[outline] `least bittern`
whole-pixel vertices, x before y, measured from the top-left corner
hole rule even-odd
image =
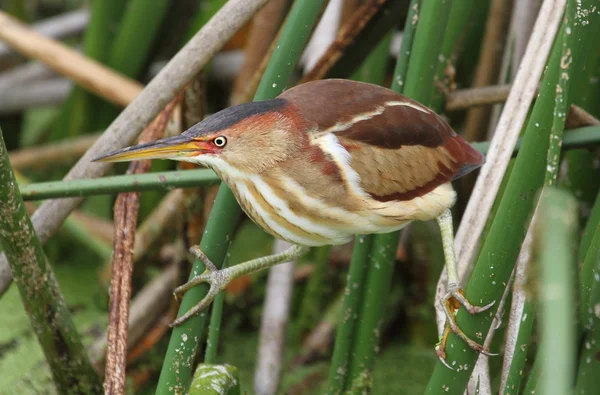
[[[175,290],[176,296],[203,282],[210,283],[210,290],[201,302],[173,323],[178,325],[210,304],[215,296],[234,278],[298,258],[308,252],[310,246],[347,244],[355,235],[393,232],[413,221],[437,219],[441,232],[448,275],[448,292],[441,301],[447,316],[446,330],[436,350],[443,360],[445,340],[451,329],[475,350],[486,352],[482,346],[466,336],[456,323],[455,316],[457,301],[473,315],[492,306],[475,307],[463,295],[456,270],[451,211],[457,197],[450,182],[483,165],[484,157],[461,137],[437,114],[420,103],[380,86],[346,80],[332,79],[302,84],[286,91],[275,99],[244,104],[225,109],[198,123],[180,135],[122,149],[97,159],[103,161],[123,161],[145,159],[169,159],[207,165],[229,186],[245,213],[269,234],[294,244],[290,249],[278,254],[260,258],[220,270],[196,247],[191,250],[206,265],[206,271]]]

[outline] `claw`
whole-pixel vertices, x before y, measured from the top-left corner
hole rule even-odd
[[[183,294],[192,288],[202,283],[208,283],[210,286],[209,290],[204,298],[190,310],[170,324],[171,327],[178,327],[191,317],[197,314],[210,305],[216,295],[227,286],[231,279],[228,269],[219,270],[197,246],[190,248],[190,252],[193,254],[205,264],[205,272],[198,276],[196,276],[186,283],[178,287],[174,291],[174,295],[177,300],[181,299]]]
[[[446,326],[443,334],[435,349],[438,357],[446,367],[452,369],[445,360],[446,356],[445,349],[448,335],[451,331],[467,343],[470,348],[478,352],[488,356],[495,356],[499,354],[491,353],[483,346],[471,339],[461,330],[456,321],[455,315],[456,311],[461,305],[472,315],[486,311],[495,304],[495,300],[484,306],[475,306],[471,304],[465,296],[461,288],[453,285],[440,301],[443,305],[446,316]]]
[[[445,350],[447,339],[450,333],[450,328],[448,324],[446,323],[443,334],[442,335],[438,344],[436,344],[435,348],[436,354],[438,358],[443,364],[444,365],[451,370],[455,370],[446,362],[446,355]]]

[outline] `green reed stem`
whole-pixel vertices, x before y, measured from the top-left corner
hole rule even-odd
[[[584,320],[582,323],[584,328],[583,341],[580,353],[579,368],[577,375],[575,394],[594,393],[598,387],[598,378],[600,374],[600,361],[597,356],[600,355],[600,316],[594,309],[600,306],[600,281],[596,280],[600,277],[600,221],[596,218],[590,217],[587,228],[595,228],[590,242],[587,249],[588,251],[580,277],[580,286],[583,287],[584,271],[595,280],[585,286],[591,286],[587,300],[580,300]],[[600,203],[600,193],[594,209],[599,211]]]
[[[537,356],[542,362],[541,368],[544,375],[538,386],[541,394],[556,395],[568,394],[571,390],[575,375],[576,365],[576,316],[574,292],[575,280],[575,237],[578,221],[577,200],[567,192],[549,186],[542,192],[534,237],[538,239],[536,243],[540,266],[540,285],[539,289],[540,307],[540,348]]]
[[[25,201],[84,196],[111,194],[134,191],[167,190],[175,188],[189,188],[215,185],[220,182],[213,170],[201,169],[162,172],[158,172],[135,175],[124,175],[103,177],[94,179],[83,179],[64,181],[34,183],[20,186]]]
[[[77,394],[81,393],[98,394],[102,392],[101,382],[93,369],[51,268],[47,261],[43,250],[23,201],[19,194],[19,190],[11,167],[1,131],[0,132],[0,177],[3,181],[0,191],[0,244],[5,254],[32,326],[50,367],[54,381],[59,393],[68,394]]]
[[[367,262],[369,261],[373,237],[369,235],[360,235],[355,238],[355,242],[346,284],[346,289],[343,300],[339,322],[337,327],[328,383],[327,394],[339,394],[343,392],[348,374],[350,363],[350,358],[355,330],[364,290],[364,281],[366,272]]]

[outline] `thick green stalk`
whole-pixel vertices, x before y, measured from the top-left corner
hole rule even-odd
[[[173,188],[189,188],[219,184],[219,179],[212,170],[204,169],[194,169],[163,172],[158,172],[135,175],[124,175],[103,177],[94,179],[85,179],[35,183],[20,186],[23,198],[27,201],[82,196],[100,195],[136,191],[161,190],[169,190]]]
[[[312,328],[322,314],[322,310],[324,302],[323,297],[323,292],[327,287],[326,281],[326,276],[329,260],[329,254],[331,250],[331,246],[324,246],[312,249],[311,254],[313,266],[314,269],[311,274],[306,285],[298,315],[296,329],[296,338],[298,339],[304,336],[305,333]]]
[[[583,322],[585,329],[580,355],[579,368],[577,375],[576,387],[575,394],[585,394],[594,393],[598,387],[598,378],[600,374],[600,360],[597,355],[600,355],[600,314],[586,314],[586,321]],[[596,219],[594,236],[589,245],[587,256],[596,255],[594,260],[586,258],[584,265],[593,266],[593,274],[594,278],[600,275],[600,255],[596,252],[600,251],[600,223]],[[589,293],[589,298],[586,303],[590,310],[595,306],[600,306],[600,281],[594,281],[591,285],[592,289]],[[596,206],[600,206],[600,198],[596,201]]]
[[[596,304],[592,303],[591,295],[598,283],[597,279],[600,274],[600,248],[597,247],[600,245],[600,222],[598,218],[590,217],[588,226],[595,228],[592,233],[590,229],[591,236],[580,273],[580,321],[584,328],[591,328],[595,322],[597,313],[595,311]]]
[[[575,280],[575,237],[578,222],[577,201],[567,192],[552,187],[548,187],[543,190],[540,200],[539,215],[536,220],[534,237],[540,264],[540,285],[539,289],[540,307],[540,349],[537,356],[542,362],[543,379],[537,384],[541,394],[556,395],[568,394],[572,388],[576,366],[576,317],[574,292]]]
[[[68,394],[89,393],[102,393],[101,382],[92,367],[53,273],[45,257],[43,249],[27,213],[12,170],[2,135],[0,130],[0,177],[3,181],[0,191],[0,243],[6,256],[33,328],[51,369],[54,381],[60,393]]]
[[[214,300],[211,306],[211,313],[206,344],[204,363],[209,364],[215,364],[216,362],[218,348],[220,337],[220,330],[222,318],[223,307],[226,293],[222,292],[215,296]],[[221,267],[226,268],[228,259],[226,256]]]
[[[388,304],[383,302],[388,300],[396,261],[396,253],[400,231],[387,234],[373,236],[372,247],[367,269],[362,301],[351,355],[348,382],[351,386],[353,392],[358,393],[369,388],[365,388],[365,382],[369,383],[372,370],[380,341],[380,327]]]
[[[356,237],[351,261],[346,283],[346,289],[341,310],[341,317],[338,321],[328,383],[327,394],[339,394],[343,392],[348,375],[348,371],[350,366],[350,358],[355,330],[364,290],[365,277],[367,264],[369,260],[373,238],[371,235],[361,235]]]
[[[580,277],[580,294],[579,298],[580,306],[580,319],[585,328],[590,317],[589,313],[592,306],[589,302],[593,287],[596,282],[594,279],[596,275],[600,275],[600,268],[597,264],[600,260],[600,248],[592,248],[592,246],[597,246],[600,241],[600,193],[599,193],[585,228],[582,236],[578,253],[578,262],[581,266]]]
[[[211,316],[209,326],[205,352],[204,363],[209,364],[215,364],[216,362],[218,348],[220,336],[220,330],[222,319],[222,315],[225,293],[221,292],[215,296],[211,309]]]
[[[526,301],[521,315],[519,329],[514,351],[509,370],[504,391],[504,395],[511,395],[518,394],[520,389],[528,354],[530,347],[535,318],[535,305],[530,301]]]
[[[283,29],[276,49],[271,58],[254,99],[263,100],[273,98],[282,92],[292,74],[320,13],[322,1],[301,0],[294,3]],[[181,393],[186,391],[190,383],[194,360],[199,344],[199,339],[205,323],[206,314],[205,312],[190,319],[180,326],[173,329],[157,389],[157,394]],[[241,214],[241,210],[231,191],[225,184],[221,184],[218,195],[210,215],[200,246],[202,250],[218,268],[222,265],[233,231]],[[186,292],[181,303],[178,316],[185,313],[206,295],[207,286],[201,285]],[[204,265],[197,259],[193,265],[190,278],[204,271]],[[182,344],[184,337],[187,341]]]
[[[523,394],[532,395],[539,393],[538,389],[538,385],[543,376],[541,369],[544,361],[540,358],[536,358],[534,361],[525,386],[524,389]]]
[[[418,26],[412,47],[405,80],[405,85],[402,93],[426,105],[431,105],[434,93],[434,82],[440,55],[444,42],[449,15],[453,6],[452,2],[448,0],[423,0],[419,16]]]
[[[522,147],[517,156],[513,170],[510,175],[496,215],[483,242],[482,247],[468,285],[466,295],[468,299],[482,305],[501,298],[512,271],[529,223],[531,214],[536,202],[536,193],[544,183],[547,165],[547,156],[549,149],[549,132],[564,120],[565,114],[561,109],[566,109],[569,104],[565,94],[557,94],[559,85],[577,77],[576,73],[570,73],[570,57],[575,57],[585,50],[585,45],[576,45],[569,41],[569,34],[573,27],[573,14],[568,13],[554,44],[539,94],[527,125]],[[465,389],[476,360],[477,354],[453,334],[449,338],[446,349],[448,362],[453,366],[466,367],[460,370],[450,370],[440,362],[436,366],[427,388],[427,393],[436,394],[443,388],[448,394],[462,394]],[[457,316],[458,324],[468,336],[474,337],[476,333],[487,333],[490,327],[493,315],[483,313],[472,317],[461,308]],[[563,48],[563,40],[566,36],[567,45]],[[554,119],[562,117],[562,121]]]
[[[394,77],[392,81],[391,89],[397,92],[402,92],[407,74],[408,66],[414,39],[414,36],[419,18],[419,14],[422,0],[411,0],[404,28],[402,41],[394,71]]]
[[[439,56],[440,60],[437,66],[436,76],[434,82],[437,85],[433,92],[433,97],[430,104],[432,108],[443,110],[443,104],[445,101],[446,95],[442,87],[449,88],[449,84],[454,83],[454,76],[448,72],[455,67],[457,53],[460,49],[461,39],[465,33],[472,17],[485,19],[485,15],[471,15],[471,10],[479,11],[487,7],[474,7],[473,0],[455,0],[452,5],[448,19],[442,46]],[[485,4],[487,0],[477,0],[478,4]]]
[[[545,180],[546,188],[542,190],[539,206],[540,214],[538,218],[534,237],[538,237],[536,257],[538,257],[541,276],[539,291],[540,305],[540,349],[537,356],[542,362],[541,369],[544,375],[539,385],[542,394],[566,394],[571,390],[576,368],[576,309],[576,301],[574,297],[576,252],[574,243],[578,220],[577,201],[568,192],[550,187],[555,185],[558,173],[562,134],[566,117],[569,88],[568,72],[573,59],[570,55],[573,34],[565,34],[556,41],[562,44],[561,72],[556,89],[555,108],[549,142]],[[566,17],[567,22],[575,16],[575,3],[569,2]]]

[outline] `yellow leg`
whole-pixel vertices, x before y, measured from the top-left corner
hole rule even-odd
[[[487,355],[495,355],[489,353],[482,345],[469,338],[460,328],[457,323],[455,316],[458,309],[461,305],[471,314],[476,314],[485,311],[494,305],[494,301],[485,306],[473,306],[464,295],[462,288],[461,288],[457,272],[454,248],[454,236],[452,222],[452,218],[450,210],[446,210],[437,220],[441,233],[448,277],[447,293],[440,300],[446,315],[446,327],[438,345],[436,345],[436,353],[442,362],[448,367],[450,366],[445,362],[445,346],[450,330],[454,333],[469,345],[470,348]]]
[[[300,246],[293,246],[286,250],[280,253],[259,258],[232,266],[225,269],[219,270],[200,249],[199,246],[194,246],[189,250],[193,254],[205,264],[206,269],[204,273],[195,277],[185,284],[175,289],[174,293],[176,298],[179,299],[181,295],[190,289],[202,283],[207,283],[211,286],[206,296],[196,305],[183,315],[174,321],[171,326],[179,326],[188,319],[201,311],[210,305],[216,295],[221,291],[235,278],[271,267],[278,264],[294,260],[308,253],[310,247]]]

